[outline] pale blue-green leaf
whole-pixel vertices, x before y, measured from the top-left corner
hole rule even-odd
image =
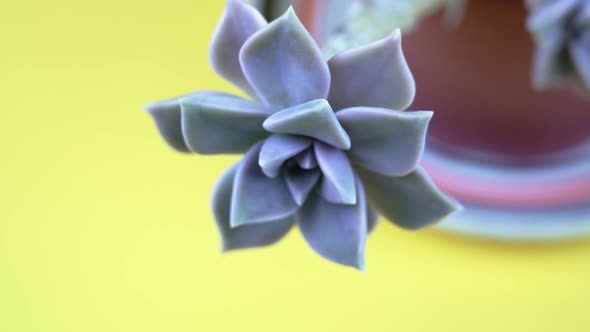
[[[575,16],[574,21],[575,24],[578,29],[586,29],[590,28],[590,1],[584,1],[581,5],[581,7],[577,12]]]
[[[248,151],[238,169],[234,181],[230,222],[230,226],[235,227],[250,224],[262,223],[286,218],[294,214],[298,207],[292,197],[283,177],[271,178],[267,177],[262,171],[258,163],[258,159],[261,149],[262,143],[258,143]]]
[[[312,170],[307,170],[296,167],[292,167],[285,170],[285,179],[292,196],[296,203],[301,206],[305,201],[309,194],[315,186],[320,178],[321,174],[320,170],[316,169]]]
[[[344,108],[357,106],[376,107],[404,110],[412,103],[415,95],[415,83],[402,51],[400,30],[397,30],[386,38],[361,47],[345,51],[333,57],[328,63],[332,79],[332,83],[328,100],[336,112]]]
[[[238,165],[237,163],[224,172],[214,187],[211,205],[217,226],[222,238],[222,248],[223,252],[237,249],[258,247],[270,245],[275,243],[285,236],[293,226],[294,221],[291,217],[260,224],[244,225],[233,229],[230,224],[230,216],[233,182]]]
[[[352,142],[352,148],[347,152],[352,162],[370,170],[386,175],[397,176],[406,175],[417,167],[423,154],[428,124],[433,113],[428,111],[414,112],[403,112],[379,108],[355,107],[339,111],[336,115],[340,123],[349,135]]]
[[[144,108],[149,112],[153,119],[158,130],[168,145],[178,151],[187,153],[191,152],[184,140],[181,127],[181,108],[179,102],[179,97],[147,104]]]
[[[295,14],[291,7],[285,14],[254,34],[243,46],[240,53],[240,59],[241,67],[246,77],[260,99],[268,104],[281,108],[285,108],[301,104],[316,99],[325,99],[328,95],[330,83],[330,75],[327,64],[323,59],[320,50]]]
[[[315,151],[314,153],[313,147],[311,147],[295,157],[295,159],[297,163],[301,168],[309,170],[318,167],[317,159],[315,157]]]
[[[278,134],[274,134],[265,140],[259,156],[259,164],[263,172],[269,177],[273,178],[279,175],[282,165],[289,159],[300,153],[309,147],[312,143],[311,139],[298,136]]]
[[[295,218],[306,241],[318,254],[327,259],[337,263],[354,267],[360,270],[364,270],[365,264],[365,247],[367,235],[367,214],[365,197],[361,181],[356,181],[357,191],[359,197],[356,204],[352,205],[335,204],[325,200],[317,191],[312,192],[303,207],[296,213]]]
[[[326,100],[322,99],[318,99],[303,104],[288,108],[273,114],[265,121],[263,125],[265,129],[271,132],[276,133],[292,134],[312,137],[331,145],[341,149],[350,149],[350,139],[346,132],[339,123],[332,109]]]
[[[402,177],[390,177],[359,168],[356,169],[364,184],[368,202],[379,211],[379,213],[402,228],[413,230],[423,228],[444,218],[450,214],[462,208],[457,202],[440,191],[422,168],[418,167],[414,172]]]
[[[590,29],[576,39],[570,42],[570,47],[571,59],[576,70],[576,72],[585,87],[586,91],[590,91]]]
[[[337,204],[356,204],[358,197],[355,187],[355,175],[350,163],[345,153],[341,150],[320,142],[315,141],[314,144],[314,149],[319,166],[323,174],[322,180],[320,186],[320,193],[323,198],[330,202]]]
[[[249,94],[255,96],[254,92],[243,73],[239,60],[239,52],[246,40],[267,24],[262,15],[252,6],[240,0],[228,0],[227,4],[221,19],[214,33],[209,50],[209,56],[211,65],[216,73]]]
[[[531,13],[526,22],[527,28],[532,31],[537,31],[542,30],[551,25],[562,24],[567,20],[572,11],[578,4],[580,0],[561,0],[557,1],[546,1],[537,5],[532,8]]]
[[[534,87],[538,89],[544,89],[555,86],[558,86],[569,79],[570,69],[569,59],[563,55],[567,33],[564,27],[559,25],[546,28],[543,33],[536,34],[537,46],[534,56],[532,78]]]
[[[258,141],[268,136],[268,134],[261,125],[270,113],[269,108],[261,104],[235,96],[205,93],[201,93],[181,98],[180,103],[182,110],[182,128],[184,139],[188,147],[194,152],[202,154],[219,154],[242,153]]]

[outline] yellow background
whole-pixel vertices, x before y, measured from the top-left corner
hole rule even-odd
[[[0,331],[79,332],[100,331],[590,331],[590,241],[545,245],[520,245],[478,241],[442,234],[433,230],[408,234],[383,221],[368,241],[366,274],[329,263],[312,253],[296,230],[275,247],[220,255],[218,235],[209,209],[209,193],[218,174],[237,157],[204,157],[179,155],[164,145],[141,104],[198,89],[236,90],[213,74],[207,63],[207,45],[223,6],[223,1],[181,0],[152,1],[1,0],[0,7],[0,140],[2,154],[0,169]]]

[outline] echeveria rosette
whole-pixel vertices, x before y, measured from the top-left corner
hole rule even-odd
[[[586,92],[590,94],[590,0],[527,0],[527,4],[530,10],[527,26],[533,35],[537,47],[533,71],[533,80],[536,87],[542,89],[559,86],[572,80],[582,87]]]
[[[458,209],[458,204],[439,191],[419,165],[431,112],[402,112],[414,99],[414,82],[401,50],[399,30],[378,42],[342,53],[325,62],[319,49],[292,10],[268,24],[254,8],[241,1],[231,0],[228,4],[211,43],[210,56],[213,68],[221,76],[252,96],[251,100],[219,92],[199,92],[146,106],[165,140],[178,151],[205,154],[245,153],[245,157],[225,172],[214,189],[212,205],[225,250],[264,246],[277,242],[296,224],[311,247],[322,256],[335,262],[363,269],[366,237],[377,221],[377,210],[393,222],[407,229],[417,229],[437,221]]]

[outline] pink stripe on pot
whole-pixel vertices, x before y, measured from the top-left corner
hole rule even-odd
[[[464,202],[483,205],[513,208],[547,208],[580,204],[590,202],[590,174],[584,176],[551,182],[524,183],[517,181],[511,181],[502,178],[492,179],[485,179],[478,177],[468,176],[443,168],[428,162],[424,162],[424,167],[432,177],[437,185],[445,192]]]

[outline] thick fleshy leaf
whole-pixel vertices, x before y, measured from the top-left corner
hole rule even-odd
[[[272,244],[278,241],[287,234],[294,224],[294,220],[291,217],[260,224],[245,225],[235,228],[230,227],[230,215],[233,183],[238,164],[235,164],[227,170],[220,178],[214,188],[212,199],[212,208],[219,232],[222,238],[222,250],[227,251],[244,248],[260,247]]]
[[[316,160],[315,153],[313,147],[310,148],[295,157],[295,159],[298,164],[301,168],[309,170],[318,167],[317,158]]]
[[[364,258],[367,229],[367,216],[366,203],[362,185],[360,181],[356,181],[356,189],[359,197],[356,204],[350,205],[334,204],[325,200],[317,191],[312,192],[303,207],[296,213],[295,218],[306,241],[318,254],[327,259],[340,264],[352,266],[364,271],[365,262]]]
[[[292,8],[289,8],[284,15],[272,22],[249,38],[242,48],[240,54],[241,67],[246,77],[260,99],[270,105],[285,108],[301,104],[316,99],[325,99],[328,95],[330,83],[330,75],[327,64],[323,59],[321,52],[310,35],[296,16]]]
[[[546,51],[553,53],[559,53],[566,45],[566,41],[568,37],[569,32],[564,25],[559,25],[555,25],[549,26],[540,31],[533,32],[533,36],[536,42],[540,48]]]
[[[239,60],[239,53],[241,48],[248,38],[267,24],[264,18],[255,8],[241,0],[228,0],[227,4],[221,19],[214,33],[209,50],[209,56],[211,65],[216,73],[249,94],[254,95],[252,88],[243,73]]]
[[[390,177],[359,168],[357,170],[364,184],[368,202],[373,206],[385,217],[402,228],[414,230],[427,226],[440,220],[452,213],[461,209],[459,204],[439,190],[423,169],[419,167],[413,172],[403,177]]]
[[[568,73],[566,68],[557,54],[537,50],[534,55],[532,75],[532,82],[534,87],[539,90],[543,90],[552,87],[558,86],[563,82],[568,79]]]
[[[377,225],[378,221],[379,215],[376,209],[372,208],[367,201],[367,232],[370,233],[374,230]]]
[[[584,28],[590,28],[590,1],[585,1],[581,6],[581,7],[576,14],[575,19],[574,17],[574,22],[576,25],[576,27],[581,29]]]
[[[145,106],[146,111],[150,113],[153,118],[158,130],[168,145],[178,151],[188,153],[190,150],[184,140],[181,127],[181,109],[179,101],[180,97],[167,100],[151,103]]]
[[[273,178],[279,175],[282,165],[289,159],[295,156],[309,147],[312,143],[311,139],[303,137],[290,135],[274,134],[264,141],[259,157],[259,164],[263,172],[269,177]]]
[[[328,100],[335,110],[356,106],[377,107],[404,110],[412,103],[415,93],[415,83],[402,51],[400,30],[396,30],[388,37],[368,45],[343,52],[333,57],[328,63],[332,79],[332,83]]]
[[[548,1],[533,7],[533,11],[526,23],[529,30],[536,31],[541,30],[551,25],[560,24],[567,19],[572,10],[579,4],[579,0],[561,0],[557,1]]]
[[[285,179],[293,198],[297,204],[301,206],[305,201],[309,194],[315,186],[319,179],[320,179],[321,173],[319,169],[311,170],[305,170],[298,167],[290,167],[285,172]]]
[[[262,171],[258,163],[258,158],[261,149],[262,143],[258,143],[250,149],[245,156],[236,173],[233,189],[230,225],[234,227],[250,224],[261,223],[286,218],[293,215],[298,207],[292,197],[284,179],[279,177],[273,179],[266,176]]]
[[[337,204],[356,204],[358,195],[355,189],[355,177],[354,172],[346,155],[343,151],[328,145],[316,141],[314,144],[314,149],[319,166],[323,174],[320,190],[321,196],[328,201]]]
[[[352,146],[348,153],[352,162],[370,170],[386,175],[395,176],[406,175],[418,166],[424,149],[427,129],[432,113],[428,111],[414,112],[403,112],[377,108],[357,107],[342,110],[336,114],[339,121],[351,138]]]
[[[239,97],[214,93],[204,92],[181,98],[180,102],[182,113],[182,129],[185,142],[192,152],[204,154],[242,153],[259,140],[268,136],[268,134],[261,125],[270,113],[268,107]]]
[[[570,47],[571,58],[574,65],[576,69],[576,72],[580,78],[585,88],[590,92],[590,29],[575,40],[571,42]]]
[[[557,86],[568,79],[570,64],[567,58],[562,56],[562,51],[565,44],[567,33],[563,25],[548,27],[544,32],[535,35],[538,44],[533,65],[533,83],[536,88],[541,89],[547,88],[553,86]]]
[[[265,121],[263,125],[265,129],[271,132],[276,133],[292,134],[312,137],[341,149],[349,149],[351,145],[350,139],[346,132],[339,123],[332,109],[327,101],[323,99],[318,99],[303,104],[288,108],[273,114]]]

